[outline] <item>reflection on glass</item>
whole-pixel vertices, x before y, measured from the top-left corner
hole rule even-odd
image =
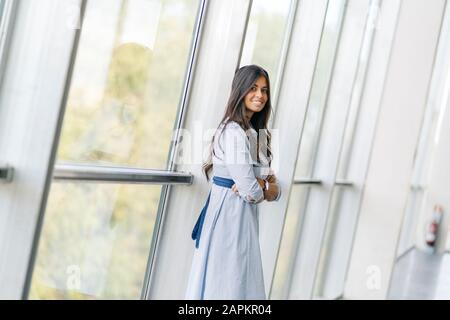
[[[283,43],[286,30],[286,25],[292,0],[280,0],[275,2],[272,0],[253,0],[252,5],[251,12],[247,28],[246,35],[241,58],[241,66],[251,64],[256,64],[260,65],[267,70],[271,79],[271,87],[276,89],[277,75]]]
[[[96,0],[88,1],[70,88],[58,155],[59,161],[124,165],[161,169],[165,169],[171,140],[173,127],[182,91],[199,0]]]
[[[5,4],[5,0],[0,0],[0,25],[2,20],[4,7]]]
[[[398,245],[397,252],[397,259],[414,245],[417,229],[421,225],[418,220],[422,211],[429,182],[430,174],[433,164],[434,149],[438,146],[442,128],[442,122],[444,115],[447,111],[450,94],[450,42],[448,41],[450,34],[450,4],[447,2],[440,38],[436,58],[435,65],[430,86],[429,95],[427,99],[426,112],[423,121],[418,144],[415,153],[413,172],[408,200],[403,219],[401,235]]]
[[[321,248],[314,291],[314,298],[334,299],[343,293],[346,273],[348,266],[358,213],[358,202],[361,196],[359,188],[335,186],[332,192],[331,203],[328,211],[323,244]],[[349,168],[359,164],[351,163],[355,151],[353,142],[359,123],[360,104],[374,35],[373,25],[376,20],[380,5],[380,0],[372,0],[368,3],[360,3],[358,12],[353,12],[365,18],[366,25],[361,41],[354,41],[352,44],[354,52],[359,52],[356,62],[357,69],[352,85],[352,91],[344,137],[341,148],[336,175],[336,180],[352,181],[351,173],[356,172],[355,168]],[[356,30],[350,30],[347,32],[359,32]],[[355,34],[352,38],[357,39]]]
[[[348,175],[351,156],[353,149],[353,142],[358,125],[358,119],[360,111],[360,107],[364,84],[370,56],[374,34],[374,28],[373,26],[376,22],[381,2],[380,0],[371,0],[367,10],[367,14],[365,30],[361,45],[355,41],[355,50],[359,50],[358,65],[357,73],[354,81],[346,129],[337,170],[337,179],[348,180]]]
[[[82,163],[165,169],[176,115],[182,93],[199,0],[94,0],[87,3],[73,74],[71,80],[62,132],[56,162]],[[52,183],[31,284],[30,299],[89,299],[102,298],[139,299],[141,294],[161,190],[160,186],[78,183]]]
[[[333,68],[339,40],[339,33],[343,18],[346,0],[335,0],[328,3],[325,25],[323,30],[313,82],[300,146],[298,156],[295,173],[295,177],[311,177],[316,153],[320,140],[320,136],[324,114],[326,110],[329,87],[332,76]]]
[[[424,190],[411,188],[409,193],[404,215],[403,220],[401,232],[397,249],[397,258],[403,254],[414,245],[414,241],[416,234],[417,230],[416,230],[424,199]]]
[[[77,183],[54,183],[52,186],[39,245],[38,253],[33,275],[30,294],[30,299],[139,299],[141,292],[161,190],[160,186]]]
[[[298,241],[297,240],[300,232],[303,210],[306,206],[306,202],[310,189],[309,187],[300,185],[293,185],[289,199],[290,199],[285,219],[282,240],[280,246],[270,295],[270,299],[286,299],[289,297],[290,281],[295,264]]]
[[[7,17],[7,10],[5,10],[6,4],[6,0],[0,0],[0,72],[3,68],[5,51],[5,39],[8,32],[6,23]],[[1,79],[1,75],[0,73],[0,77]]]
[[[329,87],[332,76],[335,57],[338,49],[339,38],[346,4],[345,0],[329,1],[323,29],[312,86],[303,133],[297,159],[295,178],[313,178],[314,162],[319,145],[323,119],[326,110]],[[306,211],[310,187],[294,185],[292,189],[282,237],[271,294],[271,299],[289,299],[290,285],[290,280],[295,270],[296,258],[302,225]],[[298,263],[308,263],[302,261]]]
[[[317,270],[317,276],[315,282],[314,295],[317,299],[322,297],[327,298],[334,298],[336,297],[324,297],[324,286],[327,279],[328,272],[332,271],[327,268],[329,265],[330,252],[333,250],[333,245],[335,240],[337,223],[339,219],[339,214],[341,211],[341,207],[342,195],[346,187],[336,186],[333,188],[331,202],[328,214],[328,218],[321,250]]]

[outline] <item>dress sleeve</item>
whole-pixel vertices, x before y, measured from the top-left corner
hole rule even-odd
[[[231,177],[235,182],[238,191],[243,200],[250,203],[258,203],[264,201],[264,196],[263,191],[256,178],[253,168],[253,163],[250,151],[250,143],[244,130],[237,124],[230,123],[223,132],[224,151],[225,164]]]

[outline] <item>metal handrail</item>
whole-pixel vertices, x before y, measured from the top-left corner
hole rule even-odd
[[[335,185],[342,186],[346,186],[351,187],[355,184],[353,182],[346,180],[336,180],[335,183]]]
[[[3,183],[8,183],[12,182],[13,178],[14,170],[12,167],[4,166],[6,167],[0,167],[0,182]]]
[[[193,180],[193,175],[190,173],[148,169],[124,167],[103,166],[97,165],[73,164],[56,164],[53,173],[53,179],[57,182],[77,181],[109,183],[134,183],[166,185],[187,184],[192,184]]]
[[[322,185],[323,181],[319,179],[303,178],[296,178],[295,180],[294,178],[293,184],[312,185]],[[351,187],[355,184],[353,182],[345,180],[336,180],[334,184],[335,185],[340,186],[344,186]]]
[[[311,185],[320,185],[322,184],[322,180],[317,179],[301,178],[297,178],[293,180],[293,184]]]

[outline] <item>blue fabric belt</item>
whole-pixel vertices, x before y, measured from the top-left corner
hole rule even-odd
[[[198,248],[200,239],[201,232],[205,218],[210,199],[211,192],[210,190],[208,197],[204,206],[201,212],[193,229],[192,234],[192,239],[197,241],[196,242],[196,248]],[[213,183],[219,186],[226,187],[226,188],[230,188],[236,183],[231,179],[223,178],[223,177],[214,176],[213,179]]]

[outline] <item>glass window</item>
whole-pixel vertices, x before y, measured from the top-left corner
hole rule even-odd
[[[449,99],[450,85],[450,42],[447,40],[450,34],[450,6],[447,5],[440,37],[442,40],[439,44],[428,97],[425,116],[423,120],[419,141],[415,154],[413,174],[411,178],[411,184],[407,204],[405,210],[401,234],[398,245],[397,252],[397,259],[416,244],[416,239],[417,227],[422,226],[419,222],[423,213],[430,176],[432,171],[433,157],[435,150],[439,145],[439,141],[442,128],[443,119]],[[420,230],[420,234],[424,234],[424,231]]]
[[[289,199],[291,199],[289,202],[284,224],[283,234],[278,254],[276,268],[271,290],[270,298],[275,300],[286,299],[289,295],[291,281],[290,278],[292,276],[296,261],[296,253],[298,249],[298,241],[301,224],[303,216],[302,215],[303,210],[307,205],[308,196],[311,188],[309,186],[305,186],[294,184],[291,189]]]
[[[272,92],[276,87],[280,61],[282,58],[282,51],[285,37],[287,24],[292,2],[292,0],[282,0],[275,2],[271,0],[254,0],[252,3],[251,13],[247,27],[246,35],[241,58],[241,66],[251,64],[255,64],[260,65],[267,70],[271,79]]]
[[[0,23],[1,23],[3,15],[4,8],[5,2],[5,0],[0,0]]]
[[[335,249],[333,241],[336,241],[337,226],[341,219],[343,218],[339,215],[342,214],[342,200],[345,192],[350,192],[347,187],[337,186],[333,188],[326,229],[320,254],[318,266],[316,282],[315,281],[314,296],[317,298],[322,298],[335,299],[343,292],[339,292],[334,296],[327,296],[325,293],[325,287],[328,281],[333,281],[329,267],[331,263],[332,254],[331,250]]]
[[[3,72],[5,60],[4,62],[4,58],[7,44],[7,37],[10,33],[8,29],[9,29],[11,24],[10,21],[11,13],[13,9],[12,6],[12,0],[0,0],[0,81],[1,83]]]
[[[57,155],[57,163],[96,165],[166,169],[170,151],[172,135],[185,83],[185,74],[190,62],[190,53],[200,0],[96,0],[87,2],[68,97],[63,125]],[[111,184],[80,182],[63,182],[55,180],[51,186],[31,283],[29,297],[33,299],[140,299],[143,287],[161,195],[164,189],[161,185]]]
[[[360,164],[355,162],[354,157],[358,151],[358,147],[354,142],[355,135],[361,126],[360,102],[362,97],[374,34],[374,26],[380,7],[380,0],[372,0],[368,2],[359,2],[358,7],[352,6],[353,11],[347,13],[347,18],[360,16],[357,20],[365,24],[363,34],[356,27],[349,30],[348,38],[353,39],[351,46],[353,52],[360,52],[355,59],[356,71],[354,75],[348,74],[346,78],[353,79],[351,96],[349,100],[349,107],[346,124],[341,146],[336,173],[336,182],[349,183],[341,185],[336,184],[332,187],[330,204],[328,210],[323,239],[321,247],[315,282],[314,297],[321,299],[335,299],[343,295],[345,279],[349,261],[359,208],[359,201],[363,190],[352,184],[356,176],[355,172]],[[354,5],[354,0],[349,5]],[[352,68],[347,68],[346,72]]]
[[[34,299],[135,299],[140,297],[158,205],[161,186],[79,183],[53,183],[45,216],[44,227],[40,240],[38,257],[35,265],[31,290],[29,298]]]
[[[300,145],[294,177],[299,178],[312,178],[314,161],[319,142],[322,118],[325,111],[328,88],[332,73],[334,58],[337,48],[339,32],[345,1],[336,1],[327,7],[326,18],[319,51],[317,64],[314,76],[311,95]],[[272,299],[286,299],[290,297],[290,280],[294,273],[302,224],[308,200],[308,196],[312,188],[294,183],[292,189],[282,236],[279,255],[277,259],[273,285],[270,297]],[[295,222],[289,223],[294,218]]]
[[[174,0],[97,0],[88,2],[69,93],[64,122],[58,154],[58,161],[123,165],[161,169],[166,168],[175,120],[183,88],[193,31],[199,0],[178,1]]]
[[[298,156],[295,173],[295,177],[312,177],[314,162],[316,155],[316,151],[318,148],[324,115],[326,111],[328,92],[333,70],[335,55],[336,55],[339,38],[340,25],[342,24],[342,16],[346,1],[333,1],[328,5],[326,19],[323,32],[312,86],[310,99]]]
[[[345,199],[345,210],[349,208],[349,201],[353,205],[357,203],[348,174],[350,154],[353,150],[353,137],[358,119],[360,99],[371,46],[371,30],[365,28],[372,14],[378,6],[369,6],[369,1],[328,1],[327,10],[312,84],[311,91],[294,174],[294,184],[292,188],[278,256],[270,298],[275,299],[320,298],[334,298],[339,295],[324,294],[327,281],[336,281],[335,270],[339,271],[339,286],[345,275],[346,258],[351,249],[346,245],[339,258],[339,269],[329,269],[331,265],[335,266],[335,260],[331,261],[330,252],[335,249],[334,244],[344,229],[346,241],[354,233],[350,226],[342,226],[341,222],[349,219],[345,214],[342,203]],[[334,185],[314,186],[316,179],[320,178],[332,183],[336,176],[339,183]],[[318,158],[319,151],[331,157],[325,161]],[[340,148],[328,153],[324,151],[335,147],[337,142]],[[347,117],[333,118],[338,113],[344,113]],[[349,58],[348,52],[352,52],[354,59]],[[328,127],[332,121],[333,127]],[[351,207],[351,213],[356,211]],[[321,175],[316,177],[318,171]]]

